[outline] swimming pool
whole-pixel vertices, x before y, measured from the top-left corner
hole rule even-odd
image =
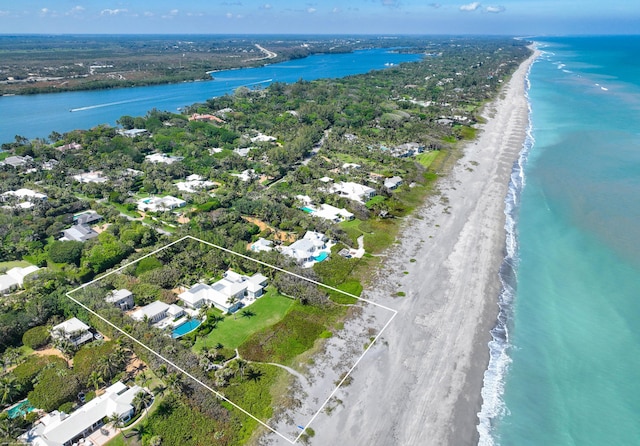
[[[174,329],[172,333],[172,338],[178,338],[188,333],[189,333],[197,328],[201,325],[201,321],[197,319],[191,319],[181,324]]]
[[[13,419],[14,418],[21,417],[34,410],[35,409],[30,403],[27,399],[26,399],[7,409],[8,417]]]
[[[315,210],[309,207],[304,206],[306,207],[301,207],[300,209],[307,213],[311,213],[315,212]]]
[[[314,256],[313,259],[314,260],[318,262],[321,262],[325,260],[325,259],[329,257],[329,253],[327,252],[321,252],[318,256]]]

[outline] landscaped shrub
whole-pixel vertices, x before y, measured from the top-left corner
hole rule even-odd
[[[50,333],[46,326],[38,326],[30,329],[25,332],[22,338],[23,344],[35,350],[48,344],[50,340]]]
[[[21,389],[21,393],[26,394],[33,389],[33,382],[37,375],[47,366],[66,367],[67,363],[64,359],[57,356],[41,356],[31,355],[26,360],[26,361],[16,367],[12,372],[12,373],[16,378]]]
[[[28,399],[34,406],[39,408],[48,412],[57,409],[64,403],[74,401],[81,388],[80,382],[73,372],[65,367],[56,366],[47,368],[40,373],[37,383],[32,391],[28,395]]]

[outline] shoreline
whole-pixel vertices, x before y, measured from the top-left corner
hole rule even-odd
[[[352,373],[352,384],[338,390],[335,396],[340,403],[329,413],[320,413],[311,426],[316,434],[310,444],[397,445],[427,444],[474,445],[478,443],[478,416],[482,403],[483,376],[489,362],[488,344],[498,315],[498,299],[501,289],[499,269],[505,256],[505,199],[513,166],[523,148],[529,119],[529,110],[525,90],[526,74],[538,53],[534,52],[514,73],[495,101],[487,105],[483,113],[487,119],[477,139],[466,146],[463,155],[447,177],[438,181],[439,193],[407,218],[397,244],[387,252],[387,262],[376,272],[375,285],[364,291],[362,297],[398,310],[397,317]],[[406,297],[391,297],[398,291],[406,292]]]

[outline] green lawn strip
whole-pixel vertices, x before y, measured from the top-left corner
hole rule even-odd
[[[357,244],[357,238],[364,234],[359,228],[360,224],[362,221],[358,219],[353,219],[355,220],[345,221],[339,224],[339,227],[344,230],[352,241],[355,247]]]
[[[226,316],[224,321],[218,323],[216,327],[204,338],[198,337],[194,347],[195,352],[199,351],[205,346],[212,348],[220,342],[227,349],[233,350],[238,347],[251,335],[265,328],[275,324],[283,318],[287,312],[294,304],[294,300],[283,296],[278,293],[274,289],[268,288],[267,293],[245,309],[255,314],[249,317],[242,315],[243,310],[238,311],[235,315]]]
[[[328,327],[332,326],[337,319],[346,312],[345,306],[330,306],[318,307],[302,304],[297,300],[295,304],[281,321],[274,325],[255,333],[239,347],[240,355],[250,361],[263,362],[275,362],[288,365],[295,357],[311,348],[322,332]]]
[[[440,153],[440,151],[430,151],[423,153],[416,156],[416,160],[423,166],[426,168],[428,168],[438,156]]]
[[[28,262],[23,260],[21,261],[15,260],[17,261],[10,261],[0,262],[0,270],[4,269],[7,270],[16,267],[27,267],[32,265]]]

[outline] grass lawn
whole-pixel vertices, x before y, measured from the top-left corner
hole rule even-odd
[[[238,311],[235,315],[226,316],[224,321],[218,323],[216,328],[212,330],[206,338],[198,338],[194,346],[194,351],[200,351],[203,346],[214,347],[217,343],[221,343],[226,349],[234,349],[241,345],[246,339],[254,333],[275,324],[281,320],[289,310],[295,301],[279,294],[274,290],[269,287],[267,293],[245,309],[249,310],[256,315],[250,317],[246,317],[242,315],[243,310]]]
[[[416,156],[417,161],[426,168],[428,168],[438,156],[440,153],[440,151],[437,151],[433,150],[435,151],[430,151],[420,154]]]
[[[129,211],[125,205],[117,203],[111,202],[107,202],[109,203],[104,203],[113,207],[123,214],[133,218],[139,218],[142,216],[136,211]]]
[[[7,261],[5,262],[0,262],[0,271],[1,269],[5,269],[7,270],[16,267],[27,267],[31,265],[29,262],[25,261]]]

